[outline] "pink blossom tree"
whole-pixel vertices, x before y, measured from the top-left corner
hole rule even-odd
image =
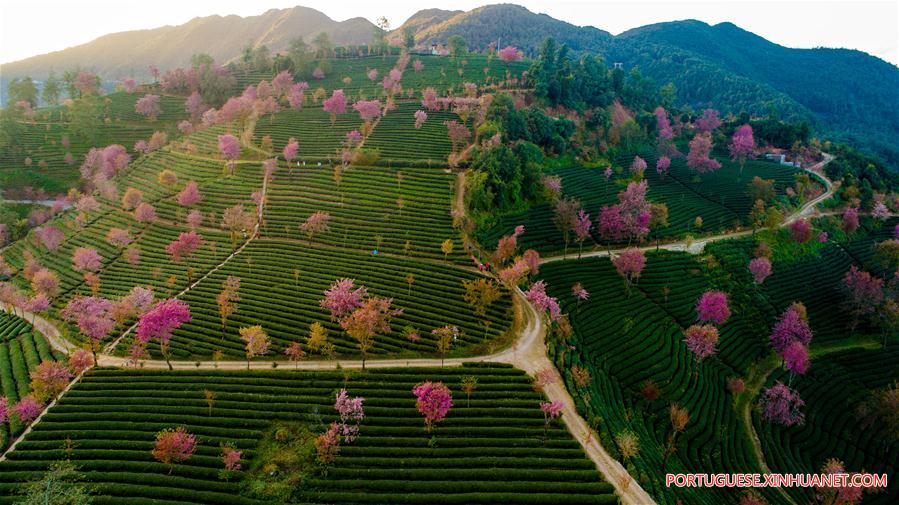
[[[300,342],[291,342],[291,345],[284,349],[284,353],[290,361],[294,362],[295,366],[295,369],[298,369],[298,363],[302,358],[306,356],[306,352],[304,351]]]
[[[72,268],[79,272],[95,272],[101,268],[102,264],[102,258],[96,249],[85,247],[80,247],[75,249],[72,256]]]
[[[740,165],[740,174],[741,176],[747,158],[751,159],[755,157],[754,152],[756,147],[752,127],[748,124],[744,124],[735,131],[732,137],[731,142],[728,146],[731,156],[733,160],[738,160]]]
[[[188,460],[195,453],[197,442],[196,437],[188,432],[184,426],[173,429],[168,429],[158,432],[156,436],[156,440],[154,448],[151,452],[155,459],[165,464],[169,467],[169,474],[173,470],[174,464]]]
[[[427,113],[423,110],[417,110],[414,114],[415,123],[414,124],[415,129],[420,129],[426,121],[428,117]]]
[[[770,276],[772,272],[772,265],[770,261],[767,257],[762,256],[762,257],[755,258],[750,261],[748,267],[753,276],[755,284],[762,284],[766,278]]]
[[[296,138],[291,137],[283,149],[283,156],[285,160],[288,164],[297,156],[299,149],[299,144]]]
[[[428,381],[417,384],[411,391],[416,398],[416,406],[419,412],[423,415],[427,432],[431,433],[435,424],[441,422],[445,417],[453,405],[452,400],[452,395],[450,389],[441,382],[435,382]]]
[[[41,413],[43,409],[43,404],[31,394],[20,399],[21,400],[9,409],[10,414],[17,416],[20,422],[26,425],[29,424],[37,418]]]
[[[332,126],[336,121],[336,116],[344,114],[346,111],[347,100],[342,90],[338,89],[333,91],[331,97],[323,101],[323,110],[331,115],[331,120]]]
[[[361,306],[367,294],[367,288],[364,286],[355,287],[353,279],[344,278],[333,282],[328,290],[324,291],[325,297],[319,303],[321,307],[330,311],[332,321],[336,321],[348,315]]]
[[[689,142],[689,151],[687,157],[687,165],[700,173],[718,170],[722,165],[716,160],[710,158],[712,147],[712,141],[710,135],[699,133]]]
[[[791,239],[800,244],[808,242],[812,237],[812,225],[807,219],[797,219],[790,224],[789,229]]]
[[[646,259],[643,250],[636,248],[629,248],[622,251],[616,256],[612,258],[612,262],[619,274],[625,279],[628,286],[635,282],[639,277],[646,263]]]
[[[440,109],[440,104],[438,100],[437,93],[435,89],[431,87],[426,87],[422,92],[422,99],[421,103],[424,108],[430,111],[436,111]]]
[[[577,219],[574,230],[579,247],[578,257],[580,260],[584,241],[590,237],[590,233],[593,225],[588,214],[582,209],[578,211]]]
[[[545,290],[547,285],[542,279],[536,282],[524,293],[525,299],[532,303],[540,314],[549,313],[550,321],[555,322],[561,318],[561,310],[557,299],[548,295]]]
[[[218,136],[218,146],[220,153],[228,162],[229,172],[233,174],[233,161],[239,157],[241,152],[239,140],[234,135],[228,134]]]
[[[699,299],[696,306],[697,318],[699,322],[710,322],[714,324],[721,325],[725,323],[729,318],[731,314],[729,307],[727,295],[720,291],[706,291]]]
[[[872,275],[868,272],[860,270],[853,264],[842,279],[842,289],[846,296],[846,304],[854,316],[850,328],[850,334],[854,332],[861,316],[873,314],[883,299],[883,280]]]
[[[360,425],[364,418],[363,397],[350,397],[346,389],[342,389],[336,394],[334,407],[338,414],[339,418],[338,424],[340,433],[345,443],[351,443],[358,437],[360,430]]]
[[[141,316],[138,322],[136,332],[136,341],[144,346],[152,339],[158,339],[162,353],[170,370],[172,370],[168,348],[172,332],[191,320],[190,309],[188,304],[182,301],[174,299],[169,299],[158,302],[155,307]]]
[[[235,472],[240,470],[241,466],[240,462],[242,458],[242,451],[236,449],[233,445],[223,444],[221,447],[221,458],[224,468],[228,472]]]
[[[564,405],[561,401],[554,401],[550,402],[540,402],[540,408],[544,416],[544,425],[543,442],[545,446],[549,427],[553,421],[561,416]]]
[[[154,206],[146,202],[142,202],[134,209],[133,216],[138,223],[149,224],[156,220],[156,212]]]
[[[316,211],[311,215],[301,224],[300,229],[302,232],[307,234],[308,239],[311,245],[315,233],[326,233],[329,229],[330,214],[323,211]]]
[[[198,184],[194,181],[189,181],[181,191],[176,195],[176,199],[179,205],[186,207],[192,207],[198,204],[202,201],[202,195],[198,188]]]
[[[73,375],[79,375],[94,365],[94,361],[90,349],[80,348],[72,352],[68,357],[68,366]]]
[[[121,228],[117,228],[113,227],[108,230],[106,236],[105,236],[107,243],[119,249],[121,249],[129,245],[134,241],[129,230]]]
[[[658,175],[662,176],[668,173],[671,163],[671,159],[667,156],[660,156],[656,163],[656,170]]]
[[[65,321],[76,323],[80,332],[89,338],[89,345],[96,363],[96,353],[100,349],[102,341],[111,333],[115,326],[115,322],[111,314],[112,302],[106,299],[94,296],[88,297],[76,296],[68,302],[67,306],[60,313]]]
[[[144,116],[151,120],[155,120],[162,110],[161,108],[159,95],[148,94],[135,102],[135,112]]]
[[[759,403],[762,410],[762,416],[765,420],[783,425],[788,427],[804,423],[804,415],[800,409],[804,406],[804,402],[796,391],[791,389],[780,381],[776,381],[774,385],[764,391]]]
[[[395,316],[401,315],[403,310],[391,307],[393,300],[389,298],[370,297],[349,314],[340,320],[340,325],[346,333],[356,341],[362,356],[362,366],[364,370],[368,351],[373,347],[375,339],[378,335],[391,332],[391,319]]]
[[[185,102],[185,110],[191,117],[194,120],[198,119],[209,108],[203,103],[203,99],[199,92],[195,90],[188,97]]]
[[[647,167],[647,164],[645,160],[639,156],[635,156],[632,162],[630,169],[634,176],[638,178],[642,178],[645,171]]]
[[[686,347],[694,354],[697,366],[694,372],[694,378],[698,375],[699,368],[700,363],[707,357],[713,355],[717,352],[716,347],[719,338],[719,334],[718,330],[714,325],[693,325],[684,330]]]
[[[497,51],[497,55],[503,62],[508,63],[516,61],[519,61],[523,59],[523,55],[516,47],[509,45]]]
[[[353,104],[352,108],[358,112],[365,125],[364,129],[367,131],[370,129],[371,122],[380,117],[381,115],[381,102],[378,100],[359,100]]]
[[[847,208],[842,217],[841,227],[844,233],[851,236],[859,227],[859,217],[858,208],[854,207]]]
[[[716,129],[722,124],[717,110],[713,109],[705,109],[702,116],[694,121],[694,126],[697,131],[701,133],[710,133]]]
[[[56,227],[52,225],[45,225],[34,230],[33,233],[39,242],[50,252],[56,251],[65,239],[65,235]]]
[[[448,135],[452,145],[453,152],[455,152],[467,143],[471,137],[471,132],[465,125],[455,120],[450,120],[443,123],[447,128]]]
[[[804,375],[808,369],[809,363],[809,352],[807,346],[801,342],[793,340],[784,350],[782,357],[784,362],[784,366],[793,374]]]
[[[802,304],[797,303],[788,307],[780,317],[772,330],[770,337],[771,344],[775,351],[782,356],[787,347],[794,342],[798,342],[805,346],[808,346],[813,337],[813,333],[808,323],[805,308]]]
[[[34,397],[38,400],[42,402],[55,399],[66,387],[72,378],[72,374],[66,366],[59,362],[51,360],[44,360],[29,373],[31,381],[29,386]]]

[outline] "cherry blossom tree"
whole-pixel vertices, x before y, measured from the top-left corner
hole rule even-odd
[[[684,330],[686,347],[694,354],[696,360],[697,366],[694,376],[698,373],[698,367],[702,360],[709,356],[713,355],[717,352],[716,347],[719,337],[718,329],[712,325],[693,325]]]
[[[126,92],[130,94],[136,90],[137,86],[137,81],[132,77],[127,77],[122,79],[122,85]]]
[[[796,425],[800,425],[804,423],[804,415],[800,409],[804,406],[804,402],[800,397],[797,391],[791,389],[780,381],[776,381],[772,387],[766,389],[763,393],[759,403],[762,410],[762,416],[765,420],[783,425],[788,427]]]
[[[77,271],[82,272],[95,272],[101,268],[102,264],[102,258],[96,250],[96,249],[85,247],[80,247],[75,249],[72,256],[72,268]]]
[[[39,242],[49,251],[56,251],[65,239],[65,235],[56,227],[52,225],[46,225],[35,229],[33,233]]]
[[[268,352],[270,345],[269,337],[263,329],[261,325],[239,328],[239,333],[242,339],[245,343],[245,349],[247,360],[247,369],[250,369],[250,360],[255,357],[263,355]]]
[[[639,156],[635,156],[632,162],[630,169],[634,176],[638,178],[642,178],[645,171],[647,167],[647,164],[645,160]]]
[[[364,123],[370,123],[381,116],[381,102],[378,100],[359,100],[353,104],[352,108],[358,112]]]
[[[540,402],[540,408],[544,416],[544,425],[543,442],[545,446],[549,425],[556,419],[560,417],[564,408],[564,404],[559,401],[554,401],[550,402]]]
[[[751,159],[755,157],[754,152],[756,147],[752,127],[748,124],[744,124],[735,131],[732,137],[731,142],[728,146],[731,156],[733,160],[738,160],[740,164],[740,174],[741,176],[747,158]]]
[[[158,339],[162,353],[170,370],[172,370],[168,348],[169,341],[174,330],[179,328],[185,323],[191,321],[190,309],[188,304],[180,300],[168,299],[158,302],[155,307],[141,316],[138,322],[136,332],[136,339],[138,343],[145,345],[152,339]]]
[[[363,406],[364,398],[360,397],[351,398],[346,389],[342,389],[336,394],[334,407],[338,414],[339,418],[338,427],[344,443],[351,443],[358,437],[360,430],[360,425],[363,420],[365,415]]]
[[[331,120],[332,126],[336,121],[336,116],[344,114],[346,111],[347,100],[342,90],[338,89],[333,91],[331,97],[323,101],[323,110],[331,115]]]
[[[218,146],[220,153],[228,162],[229,173],[233,173],[233,161],[239,157],[241,152],[239,140],[234,135],[228,134],[218,135]]]
[[[497,55],[503,62],[508,63],[516,61],[519,61],[523,59],[523,55],[516,47],[509,45],[497,51]]]
[[[414,114],[415,123],[414,124],[415,129],[421,129],[421,128],[428,118],[428,114],[423,110],[417,110]]]
[[[779,355],[783,356],[785,350],[794,342],[798,342],[807,347],[813,337],[813,333],[808,323],[805,307],[800,303],[796,303],[787,308],[778,320],[774,327],[770,336],[770,340],[773,348]]]
[[[658,175],[662,176],[668,173],[671,163],[671,159],[667,156],[661,156],[657,159],[656,166],[656,170]]]
[[[748,268],[752,275],[756,284],[762,284],[766,278],[770,276],[772,272],[772,265],[770,261],[767,257],[762,256],[757,258],[752,259],[749,263]]]
[[[323,468],[326,474],[328,466],[335,460],[339,453],[340,447],[340,429],[337,423],[333,422],[326,431],[317,437],[314,443],[316,451],[316,459]]]
[[[524,293],[525,299],[532,303],[540,314],[548,312],[550,321],[555,322],[561,318],[561,310],[557,299],[548,295],[545,290],[547,285],[542,279],[530,285],[532,286]]]
[[[579,212],[582,212],[580,202],[573,198],[564,198],[557,201],[554,207],[554,212],[553,221],[557,229],[562,232],[565,245],[563,252],[563,259],[567,254],[567,249],[570,242],[570,238],[571,234],[577,226]]]
[[[638,279],[645,265],[646,261],[644,252],[638,248],[629,248],[622,251],[616,256],[612,258],[612,262],[618,272],[626,281],[629,286]]]
[[[797,219],[790,224],[789,228],[791,239],[800,244],[808,242],[812,237],[812,225],[808,220],[802,219]]]
[[[119,249],[125,248],[133,242],[133,238],[129,230],[121,228],[117,228],[113,227],[108,230],[105,239],[111,245]]]
[[[689,151],[687,157],[687,165],[700,173],[718,170],[721,166],[721,163],[709,157],[712,149],[712,141],[710,135],[699,133],[689,142]]]
[[[427,432],[431,433],[434,425],[442,421],[453,406],[451,390],[441,382],[435,382],[428,381],[417,384],[411,391],[416,398],[416,406],[419,412],[423,415]]]
[[[94,361],[90,349],[80,348],[71,353],[68,357],[68,366],[73,375],[79,375],[94,365]]]
[[[151,452],[155,459],[165,464],[169,467],[169,474],[173,470],[174,464],[188,460],[195,453],[197,442],[195,435],[189,433],[185,427],[182,426],[174,429],[166,429],[157,433],[156,440],[154,448]]]
[[[296,138],[291,137],[283,149],[283,156],[288,164],[297,156],[299,149],[299,144]]]
[[[850,329],[850,334],[854,332],[861,316],[873,314],[883,299],[883,280],[872,275],[865,271],[860,270],[853,264],[843,277],[841,288],[846,296],[846,303],[853,315],[853,319]]]
[[[574,230],[579,247],[578,257],[580,260],[584,241],[590,237],[590,232],[593,226],[589,216],[583,209],[578,211],[577,219],[575,225]]]
[[[106,299],[94,296],[90,297],[76,296],[69,301],[67,305],[60,313],[65,321],[76,323],[81,333],[89,338],[89,344],[96,363],[96,354],[101,346],[101,342],[109,335],[115,326],[115,322],[111,314],[112,302]]]
[[[808,369],[809,363],[809,352],[807,346],[801,342],[794,340],[784,350],[782,356],[784,362],[784,366],[793,374],[804,375]]]
[[[156,119],[158,115],[162,112],[159,95],[148,94],[135,102],[135,112],[146,117],[152,121]]]
[[[290,361],[294,362],[295,366],[295,369],[298,369],[298,363],[306,354],[302,347],[301,343],[296,341],[291,343],[291,345],[284,349],[284,353]]]
[[[318,233],[325,233],[329,231],[330,214],[328,212],[320,211],[316,211],[307,218],[300,226],[300,230],[306,234],[311,245],[314,235]]]
[[[713,109],[705,109],[702,116],[694,121],[694,126],[697,131],[701,133],[710,133],[716,129],[722,124],[717,110]]]
[[[452,151],[455,152],[467,143],[471,137],[471,132],[464,124],[459,122],[456,120],[450,120],[443,123],[447,128],[448,135],[452,145]]]
[[[43,404],[31,394],[20,399],[15,405],[8,409],[10,414],[17,416],[20,422],[25,425],[29,424],[37,418],[41,413],[43,409]]]
[[[42,402],[55,399],[66,387],[72,378],[72,373],[60,362],[49,360],[44,360],[29,373],[31,381],[29,386],[35,399]]]
[[[179,205],[186,207],[192,207],[200,203],[203,197],[198,188],[198,184],[194,181],[189,181],[181,191],[176,195],[176,199]]]
[[[142,202],[134,209],[133,216],[136,221],[140,223],[147,224],[151,223],[156,220],[156,212],[154,206],[146,202]]]
[[[358,308],[362,306],[363,302],[367,295],[367,288],[364,286],[355,287],[353,279],[344,278],[333,282],[328,290],[324,291],[325,297],[319,303],[321,307],[330,311],[332,321],[338,321],[351,313]]]
[[[199,92],[195,90],[188,97],[185,101],[185,110],[191,117],[194,120],[198,119],[209,108],[203,103],[203,99]]]
[[[435,89],[431,87],[426,87],[422,92],[422,99],[421,103],[424,108],[430,111],[436,111],[440,109],[440,104],[438,100],[437,94]]]
[[[859,217],[858,208],[854,207],[847,208],[842,217],[841,229],[848,235],[853,234],[859,227]]]
[[[706,291],[699,299],[696,306],[697,318],[698,322],[710,322],[718,325],[722,325],[729,319],[731,312],[728,303],[728,298],[726,294],[720,291]]]

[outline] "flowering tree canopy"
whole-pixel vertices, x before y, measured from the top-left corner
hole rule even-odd
[[[432,431],[433,425],[443,420],[453,405],[451,390],[441,382],[435,382],[427,381],[418,384],[411,390],[416,398],[416,406],[418,410],[424,417],[426,428],[429,433]]]
[[[760,401],[760,405],[762,409],[762,415],[765,420],[783,425],[787,427],[804,423],[804,414],[799,410],[804,406],[804,402],[796,391],[791,389],[778,380],[775,385],[765,390]]]
[[[161,112],[160,97],[159,95],[148,94],[136,101],[135,106],[135,112],[149,118],[154,121]]]
[[[329,289],[324,292],[325,296],[319,303],[321,307],[330,311],[332,320],[335,321],[348,315],[358,308],[361,307],[364,299],[367,295],[367,288],[364,286],[355,287],[354,280],[345,278],[336,281],[332,283]]]
[[[646,259],[643,250],[636,248],[627,248],[611,260],[619,274],[623,277],[630,283],[639,277],[645,265]]]
[[[698,362],[716,353],[716,347],[719,337],[718,329],[712,325],[692,325],[684,331],[686,344],[688,348],[695,356]]]
[[[698,321],[703,322],[709,322],[720,325],[725,323],[729,318],[731,314],[728,304],[728,299],[725,293],[718,291],[706,291],[699,299],[696,306]]]
[[[755,284],[762,284],[768,276],[770,276],[772,272],[772,265],[770,261],[767,257],[762,256],[762,257],[755,258],[750,261],[748,267],[753,276]]]
[[[188,432],[185,427],[179,427],[175,429],[169,429],[163,430],[157,433],[154,449],[151,451],[154,458],[167,465],[171,466],[175,463],[181,462],[190,458],[195,453],[197,441],[196,437]]]
[[[689,151],[687,157],[687,165],[700,173],[717,170],[722,165],[716,160],[709,157],[712,149],[712,141],[710,135],[699,133],[689,142]]]

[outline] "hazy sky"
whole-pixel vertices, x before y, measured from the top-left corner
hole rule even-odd
[[[631,28],[655,22],[694,18],[710,23],[729,21],[782,45],[800,48],[823,46],[859,49],[899,65],[899,0],[855,1],[786,0],[782,1],[708,0],[681,1],[675,0],[580,1],[562,0],[509,0],[541,13],[578,25],[590,25],[617,34]],[[420,8],[435,7],[466,10],[492,2],[461,0],[448,3],[383,0],[264,0],[260,1],[234,0],[87,0],[0,0],[0,62],[9,62],[87,42],[106,33],[184,23],[193,17],[217,14],[257,15],[268,9],[303,5],[320,10],[335,20],[361,16],[373,21],[384,14],[395,28]]]

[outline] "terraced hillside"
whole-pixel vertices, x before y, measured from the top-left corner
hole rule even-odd
[[[111,144],[121,144],[134,156],[133,146],[137,140],[146,140],[156,131],[167,131],[170,136],[174,135],[177,121],[186,117],[183,98],[162,95],[160,103],[162,110],[156,121],[148,121],[134,111],[135,102],[145,94],[118,92],[102,97],[99,106],[99,119],[92,129],[93,140],[73,132],[67,109],[63,106],[41,110],[36,118],[20,124],[22,132],[16,136],[21,148],[0,150],[0,188],[42,188],[51,194],[62,193],[78,182],[79,175],[78,168],[89,148]],[[66,159],[67,154],[71,154],[71,163]]]
[[[351,396],[364,396],[365,417],[357,441],[344,445],[326,477],[309,468],[300,468],[307,477],[294,496],[302,503],[370,503],[401,502],[410,504],[469,503],[587,504],[617,502],[610,485],[599,480],[595,468],[566,430],[556,423],[544,433],[544,421],[538,405],[541,398],[522,371],[495,365],[440,369],[387,369],[362,373],[266,371],[258,372],[171,372],[100,369],[91,371],[51,410],[0,467],[0,501],[10,504],[19,481],[35,476],[52,461],[66,457],[78,465],[98,494],[97,502],[113,504],[188,503],[250,504],[271,500],[250,498],[241,483],[259,462],[257,448],[265,433],[277,426],[302,425],[318,432],[336,417],[332,407],[336,390],[346,386]],[[410,389],[423,380],[441,380],[452,389],[455,405],[432,435],[427,434]],[[169,469],[150,455],[157,430],[183,425],[199,439],[194,457]],[[219,443],[231,443],[243,451],[244,469],[229,481],[219,479]],[[475,376],[478,382],[469,403],[459,389],[462,376]],[[216,393],[211,412],[204,398],[205,389]]]
[[[899,444],[883,425],[877,422],[866,424],[864,417],[859,418],[859,406],[867,400],[871,391],[891,386],[899,373],[899,350],[894,346],[887,349],[855,349],[832,353],[816,359],[807,375],[795,378],[792,383],[805,402],[805,424],[789,428],[762,422],[759,415],[752,416],[755,428],[759,434],[768,465],[775,472],[812,473],[820,471],[828,459],[835,458],[843,461],[847,470],[852,472],[859,471],[888,475],[891,481],[897,475],[899,456]],[[891,484],[885,492],[867,494],[863,503],[876,505],[894,503],[899,499],[899,491]],[[814,498],[811,489],[794,488],[787,490],[799,504]],[[768,387],[778,380],[787,383],[790,379],[789,374],[779,371],[769,377]]]
[[[688,234],[695,236],[714,233],[748,224],[752,203],[747,187],[754,176],[774,180],[774,189],[779,198],[784,198],[786,188],[793,185],[796,169],[781,166],[770,162],[748,161],[741,177],[736,163],[721,159],[722,168],[712,173],[698,174],[687,166],[682,158],[673,159],[668,175],[660,176],[655,170],[655,157],[650,153],[642,153],[649,167],[644,174],[648,184],[647,198],[653,203],[664,203],[668,208],[668,226],[651,230],[649,240],[667,239]],[[610,179],[606,179],[601,168],[570,167],[552,170],[547,172],[561,177],[564,194],[579,200],[594,222],[602,206],[618,202],[616,194],[624,189],[626,182],[621,182],[629,176],[628,168],[633,160],[633,155],[616,158],[613,165],[620,168]],[[524,224],[527,231],[520,239],[523,247],[536,249],[543,254],[561,253],[565,246],[563,235],[556,227],[553,220],[554,211],[549,202],[532,207],[528,212],[503,216],[493,226],[479,233],[483,244],[491,248],[501,236],[510,233],[518,224]],[[604,244],[595,226],[591,238],[584,242],[584,252]],[[697,217],[702,217],[702,227],[697,229],[695,222]]]
[[[45,360],[58,360],[64,358],[57,352],[52,350],[45,338],[34,330],[27,321],[6,312],[0,311],[0,380],[1,396],[5,397],[11,406],[21,398],[28,395],[30,391],[29,386],[30,381],[29,372],[41,362]],[[8,423],[4,423],[0,432],[0,448],[5,449],[13,437],[17,436],[25,429],[17,419],[13,419]]]
[[[373,295],[392,298],[395,305],[405,312],[393,320],[391,333],[376,339],[371,354],[409,356],[436,354],[436,338],[430,330],[447,325],[457,326],[462,334],[453,344],[453,354],[469,354],[494,350],[491,342],[508,332],[513,318],[510,294],[491,306],[483,319],[476,316],[465,301],[462,281],[477,278],[476,273],[411,258],[381,256],[296,241],[257,239],[238,255],[181,297],[191,306],[193,320],[174,334],[171,347],[173,353],[181,359],[209,359],[216,350],[233,359],[244,357],[244,344],[238,336],[238,327],[262,324],[273,340],[272,350],[264,359],[284,359],[283,352],[294,340],[306,344],[310,323],[324,324],[330,331],[329,339],[342,357],[358,355],[357,343],[340,328],[319,305],[324,292],[336,278],[353,278]],[[228,319],[223,340],[216,298],[228,276],[241,278],[240,299],[237,311]],[[407,325],[415,328],[422,338],[416,342],[409,341],[403,333]],[[411,287],[406,280],[410,274],[415,279]],[[126,349],[130,340],[124,339],[121,349]]]

